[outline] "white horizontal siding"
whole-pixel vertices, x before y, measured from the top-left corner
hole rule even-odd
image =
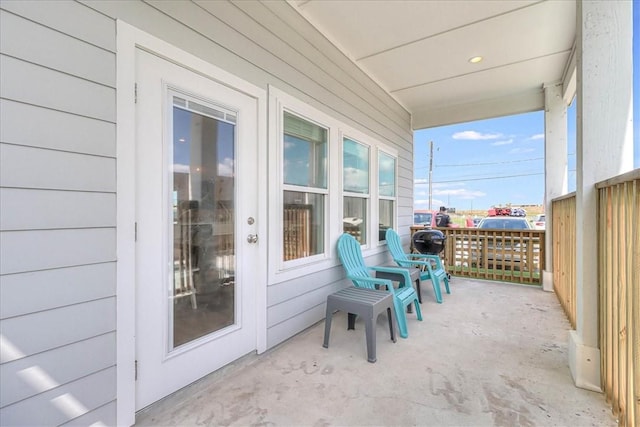
[[[115,365],[115,331],[38,354],[31,357],[0,365],[0,377],[4,379],[0,384],[0,407],[4,407],[24,399],[69,383],[79,378],[87,376]]]
[[[1,394],[0,425],[90,425],[97,422],[107,425],[116,425],[116,373],[115,369],[116,271],[116,190],[115,21],[82,4],[74,1],[36,2],[0,1],[0,198],[0,332],[3,340],[0,355]]]
[[[61,32],[101,48],[115,52],[116,48],[115,31],[115,24],[113,20],[90,9],[80,3],[70,0],[59,0],[55,1],[32,2],[22,1],[0,1],[0,8]]]
[[[116,391],[116,381],[115,368],[109,368],[77,380],[62,387],[56,388],[6,407],[0,410],[0,423],[4,426],[24,426],[28,427],[58,425],[87,414],[92,410],[101,407],[115,399]]]
[[[0,82],[3,98],[72,113],[115,123],[115,89],[61,72],[3,55],[0,58],[0,67],[3,71],[0,75]],[[22,124],[28,126],[28,121]]]
[[[322,304],[314,307],[291,318],[286,322],[282,322],[268,329],[267,334],[267,346],[270,348],[284,341],[301,332],[325,317],[326,311],[326,304]]]
[[[116,195],[112,193],[101,193],[91,192],[39,190],[8,188],[0,188],[0,231],[39,229],[115,227],[116,203]]]
[[[61,426],[70,427],[102,426],[113,426],[117,425],[116,416],[116,404],[115,400],[110,402],[68,422],[61,424]]]
[[[269,307],[268,311],[267,326],[270,328],[280,323],[287,321],[296,316],[306,311],[311,310],[317,306],[325,304],[327,295],[337,291],[343,287],[347,286],[347,282],[340,281],[332,284],[319,287],[313,290],[297,296],[291,299]],[[299,283],[304,280],[298,280]],[[320,320],[319,317],[316,321]]]
[[[0,354],[0,363],[6,363],[24,358],[42,352],[84,340],[100,335],[115,331],[115,298],[112,297],[32,314],[5,319],[0,324],[0,330],[2,334],[3,344]]]
[[[343,268],[339,265],[330,269],[307,275],[291,280],[273,284],[270,284],[267,290],[267,306],[271,307],[296,297],[301,294],[313,291],[321,287],[343,279],[345,275]]]
[[[0,120],[2,124],[0,128],[0,142],[18,145],[22,145],[103,156],[115,157],[116,145],[115,140],[116,128],[115,124],[72,114],[7,100],[0,100]]]
[[[100,49],[88,43],[8,12],[0,11],[0,50],[3,54],[59,71],[108,86],[115,87],[115,53]],[[28,38],[22,35],[29,34]]]
[[[116,244],[115,237],[115,229],[109,228],[99,228],[97,229],[56,230],[11,231],[0,232],[0,256],[2,260],[0,267],[0,274],[10,274],[49,269],[115,261]]]
[[[105,192],[115,192],[116,159],[110,158],[95,156],[5,144],[0,144],[0,178],[3,187],[31,188]]]
[[[95,300],[115,296],[116,262],[96,264],[6,275],[1,277],[2,285],[0,289],[0,319],[4,319]]]

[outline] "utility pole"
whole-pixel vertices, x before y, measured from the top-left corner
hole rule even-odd
[[[429,211],[432,211],[432,181],[433,159],[433,141],[430,141],[430,149],[429,170]]]

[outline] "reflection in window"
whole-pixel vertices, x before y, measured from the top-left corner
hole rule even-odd
[[[343,202],[343,231],[352,235],[362,244],[366,244],[367,240],[366,230],[367,230],[367,220],[369,189],[369,147],[347,138],[343,138],[343,189],[344,193]]]
[[[284,117],[284,183],[286,184],[327,189],[327,174],[326,170],[327,154],[327,130],[321,127],[285,112]]]
[[[325,219],[325,201],[327,190],[328,176],[327,171],[328,137],[327,129],[284,111],[283,162],[284,183],[283,196],[283,260],[288,261],[324,253]]]
[[[378,180],[379,202],[379,232],[378,241],[386,241],[385,233],[388,228],[394,228],[394,207],[396,191],[395,179],[396,173],[396,159],[393,157],[383,152],[379,152],[378,163]]]
[[[284,194],[284,228],[283,233],[284,245],[284,259],[285,261],[319,254],[323,252],[324,244],[323,234],[324,224],[324,196],[319,194],[285,191]]]
[[[170,258],[174,261],[170,292],[171,304],[170,348],[175,348],[235,323],[235,237],[234,233],[235,157],[236,117],[233,112],[221,111],[186,98],[173,96],[173,137],[170,162],[171,178],[170,198],[173,229],[173,241],[170,245]]]

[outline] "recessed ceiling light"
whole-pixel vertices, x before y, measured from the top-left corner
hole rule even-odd
[[[483,57],[481,56],[475,56],[467,60],[471,63],[478,63],[482,61],[483,59]]]

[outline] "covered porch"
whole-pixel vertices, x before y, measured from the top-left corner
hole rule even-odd
[[[567,334],[572,328],[554,293],[540,292],[539,287],[454,277],[450,295],[444,295],[444,304],[436,304],[430,283],[423,284],[423,323],[409,314],[409,339],[389,340],[385,314],[379,317],[377,325],[377,363],[367,363],[363,321],[356,321],[356,330],[346,331],[346,314],[340,312],[335,315],[328,349],[322,348],[324,321],[319,322],[278,346],[260,355],[251,354],[187,387],[137,414],[136,425],[330,425],[549,426],[616,426],[616,421],[602,394],[575,387],[567,362],[568,353]]]

